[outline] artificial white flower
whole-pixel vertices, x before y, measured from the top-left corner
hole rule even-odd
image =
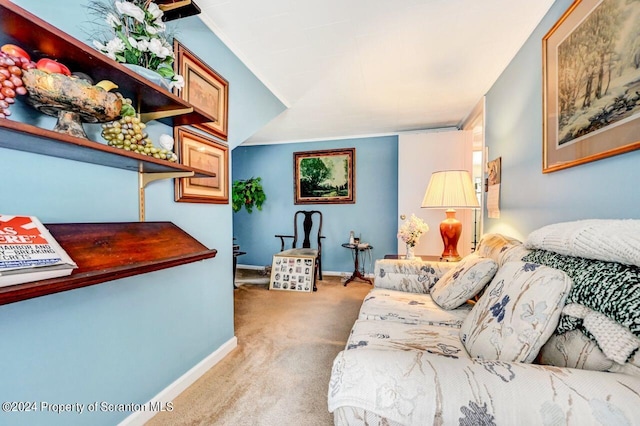
[[[141,52],[147,52],[149,49],[149,43],[150,43],[148,39],[142,39],[137,41],[137,49]]]
[[[162,20],[161,18],[157,18],[153,23],[159,31],[165,31],[166,29],[166,25]]]
[[[129,43],[134,49],[138,49],[139,51],[138,41],[134,38],[130,36],[127,39]]]
[[[98,50],[102,51],[106,50],[106,48],[104,44],[99,42],[100,41],[94,40],[93,41],[93,46],[97,48]]]
[[[110,27],[114,28],[114,29],[119,27],[122,26],[122,23],[118,17],[111,13],[109,13],[106,18],[105,20]]]
[[[115,5],[119,13],[124,15],[131,16],[139,22],[143,23],[145,19],[145,12],[141,8],[130,2],[125,1],[123,2],[116,1]]]
[[[181,90],[184,86],[184,79],[182,75],[175,74],[173,78],[169,83],[169,88],[171,89],[175,88],[179,90]]]
[[[172,52],[165,46],[163,44],[159,39],[155,38],[150,40],[149,47],[149,51],[155,55],[159,58],[165,58],[168,56],[172,55]]]
[[[154,20],[157,20],[163,16],[163,12],[156,3],[152,2],[147,6],[147,11],[150,12],[153,17]]]
[[[146,24],[145,27],[145,29],[148,34],[155,35],[159,32],[158,31],[153,25]]]
[[[121,39],[116,37],[111,40],[107,43],[105,47],[108,52],[113,53],[119,53],[124,51],[126,47],[124,43]]]
[[[423,233],[428,232],[429,228],[427,224],[423,220],[412,214],[409,220],[402,225],[397,235],[404,242],[409,246],[414,247],[418,242],[420,238]]]

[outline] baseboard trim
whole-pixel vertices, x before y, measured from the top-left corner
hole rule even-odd
[[[143,406],[148,407],[156,405],[163,406],[168,402],[172,402],[175,398],[191,385],[211,368],[218,363],[235,348],[237,347],[237,339],[235,336],[226,342],[219,348],[193,367],[179,378],[164,389]],[[133,413],[117,425],[119,426],[142,426],[159,412],[150,410],[148,411],[138,411]]]
[[[333,276],[350,277],[353,272],[335,271],[327,271],[323,270],[323,275],[329,276]],[[264,270],[265,266],[249,265],[243,264],[239,264],[236,266],[240,269],[259,270]],[[364,274],[368,278],[374,278],[373,272],[369,272]],[[272,266],[267,264],[266,267]]]

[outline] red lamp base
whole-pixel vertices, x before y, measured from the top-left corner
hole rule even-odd
[[[444,246],[444,250],[441,256],[442,261],[457,261],[461,259],[461,257],[458,253],[457,246],[462,230],[462,223],[455,218],[455,209],[447,209],[446,214],[447,218],[440,223],[440,232]]]

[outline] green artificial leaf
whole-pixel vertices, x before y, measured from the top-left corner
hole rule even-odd
[[[132,105],[125,103],[123,103],[120,114],[122,117],[129,116],[135,116],[136,114],[136,112]]]
[[[166,78],[168,78],[173,77],[174,73],[173,70],[167,67],[158,67],[156,71],[162,76]]]

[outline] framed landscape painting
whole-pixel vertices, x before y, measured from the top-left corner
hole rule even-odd
[[[212,138],[184,127],[175,127],[174,132],[174,138],[177,144],[176,153],[177,151],[180,163],[188,166],[215,174],[215,177],[203,178],[175,178],[175,201],[184,202],[222,204],[227,204],[229,200],[228,167],[229,158],[228,147]]]
[[[344,148],[346,149],[299,152],[294,152],[294,204],[355,204],[355,148]]]
[[[547,173],[612,156],[640,148],[640,37],[639,26],[640,2],[623,0],[576,0],[543,39],[543,172]]]
[[[176,93],[184,100],[215,118],[214,122],[199,123],[193,125],[225,141],[228,139],[228,108],[229,82],[217,73],[174,38],[175,72],[183,76],[184,80],[184,87]]]

